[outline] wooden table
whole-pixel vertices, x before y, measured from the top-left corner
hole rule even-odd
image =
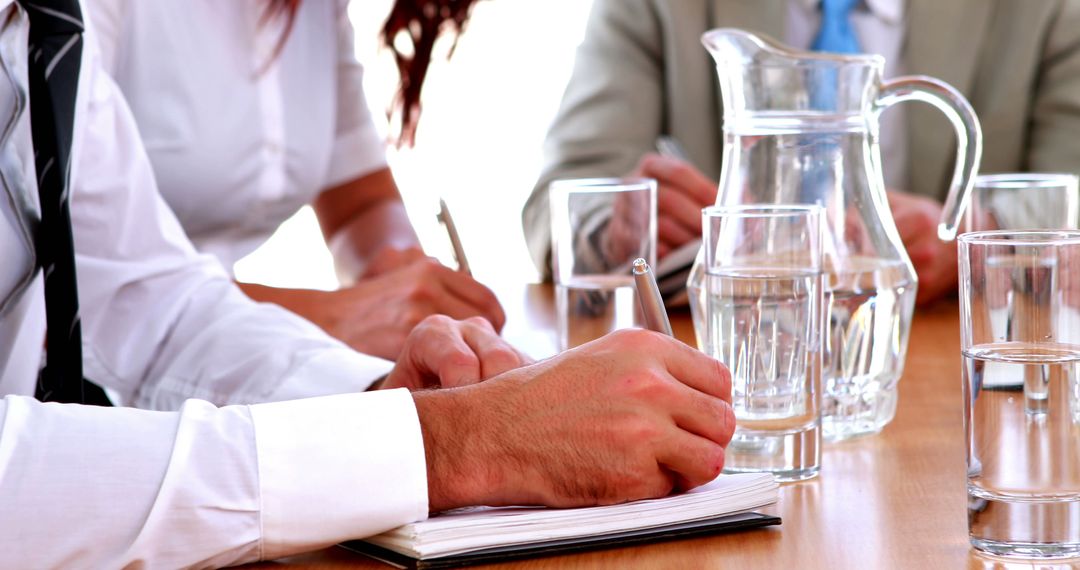
[[[944,568],[1042,568],[1047,567],[1003,562],[976,555],[969,547],[966,523],[964,439],[962,422],[958,309],[954,302],[943,302],[918,312],[914,320],[896,418],[881,434],[824,446],[822,474],[811,481],[781,486],[779,504],[764,510],[782,516],[782,527],[666,543],[531,560],[505,566],[523,569],[577,567],[604,568],[914,568],[921,570]],[[551,288],[531,286],[499,294],[509,315],[505,336],[538,358],[554,353],[555,343]],[[276,567],[339,568],[382,568],[386,567],[334,548],[272,564]],[[673,313],[673,325],[679,338],[692,342],[694,337],[688,312]]]

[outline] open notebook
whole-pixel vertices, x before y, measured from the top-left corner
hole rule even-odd
[[[619,544],[628,544],[781,523],[778,518],[748,512],[775,502],[778,497],[778,486],[770,474],[722,475],[710,483],[683,494],[610,506],[569,509],[526,508],[518,507],[497,508],[481,507],[450,511],[421,522],[408,524],[366,540],[346,543],[346,547],[398,565],[434,568],[453,565],[462,565],[588,549]]]

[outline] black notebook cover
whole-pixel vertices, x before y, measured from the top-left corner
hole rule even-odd
[[[342,547],[397,567],[422,570],[449,568],[509,561],[527,558],[643,544],[782,524],[780,518],[751,512],[645,529],[625,531],[601,535],[491,548],[468,553],[424,560],[419,560],[360,540],[343,543]]]

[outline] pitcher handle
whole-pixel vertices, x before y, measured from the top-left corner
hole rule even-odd
[[[945,82],[926,76],[902,76],[883,83],[874,104],[876,114],[892,104],[908,101],[921,101],[932,105],[944,113],[954,127],[957,137],[957,157],[950,189],[938,228],[938,237],[944,241],[950,241],[955,238],[964,210],[967,206],[981,160],[982,150],[982,135],[980,123],[971,105],[959,91]]]

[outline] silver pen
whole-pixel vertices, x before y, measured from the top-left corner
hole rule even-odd
[[[666,310],[653,273],[645,259],[639,258],[633,262],[633,273],[635,281],[635,287],[639,301],[641,305],[647,328],[670,336],[674,336]]]
[[[662,135],[657,138],[655,145],[658,152],[664,156],[677,159],[685,162],[689,162],[688,156],[678,141],[673,137],[666,135]]]
[[[461,240],[446,203],[444,199],[440,198],[440,211],[437,215],[437,219],[443,224],[448,234],[458,266],[458,270],[463,273],[470,276],[472,275],[462,244]]]

